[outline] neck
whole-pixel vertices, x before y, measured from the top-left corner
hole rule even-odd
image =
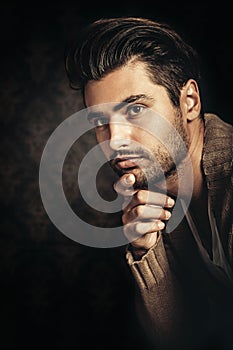
[[[171,195],[176,196],[179,189],[179,195],[184,198],[190,197],[190,190],[191,192],[192,201],[196,201],[201,199],[203,193],[204,183],[202,171],[201,166],[202,153],[203,149],[204,131],[204,124],[202,118],[194,119],[188,126],[189,138],[189,156],[184,159],[178,167],[178,172],[176,172],[167,178],[166,183],[166,191]],[[162,188],[165,190],[164,183],[162,184],[156,184],[158,188]]]
[[[197,200],[201,198],[202,196],[204,185],[203,175],[201,165],[202,156],[204,139],[204,124],[203,119],[200,118],[196,119],[190,123],[190,142],[189,153],[192,164],[193,170],[193,194],[192,196],[193,200]]]

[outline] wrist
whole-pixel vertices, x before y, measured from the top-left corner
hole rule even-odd
[[[128,249],[131,253],[133,256],[134,260],[140,260],[152,247],[156,246],[158,242],[160,239],[161,235],[161,231],[158,231],[157,234],[157,238],[153,245],[149,246],[150,247],[141,246],[137,246],[132,243],[134,242],[128,244]]]
[[[142,257],[143,256],[147,253],[148,249],[147,249],[140,247],[141,248],[137,247],[134,246],[130,243],[128,247],[129,251],[132,253],[134,260],[140,260]]]

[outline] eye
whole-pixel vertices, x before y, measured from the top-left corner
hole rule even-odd
[[[130,117],[134,117],[140,114],[144,111],[145,107],[141,105],[133,105],[129,107],[128,106],[127,112]]]
[[[97,118],[93,118],[89,121],[96,127],[102,127],[106,125],[107,123],[108,125],[108,119],[104,117],[95,117]]]

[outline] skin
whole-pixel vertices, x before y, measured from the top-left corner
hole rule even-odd
[[[158,137],[158,123],[155,116],[160,115],[178,131],[189,151],[194,173],[194,183],[192,205],[196,201],[201,202],[203,186],[202,174],[200,165],[203,145],[203,123],[200,117],[201,103],[197,83],[190,78],[180,91],[180,109],[174,107],[165,88],[153,82],[147,72],[145,63],[134,60],[121,68],[111,72],[99,81],[88,81],[84,93],[85,103],[89,112],[89,117],[96,127],[96,137],[102,148],[104,153],[109,160],[113,159],[112,164],[121,176],[119,180],[114,186],[115,190],[124,196],[123,215],[124,232],[134,248],[148,250],[158,241],[159,234],[164,227],[164,222],[168,220],[171,216],[169,209],[173,207],[175,203],[172,197],[176,195],[178,187],[177,174],[174,170],[174,163],[170,153],[171,149],[177,155],[180,168],[187,166],[186,156],[180,150],[177,139],[173,136],[163,135],[170,143],[168,149],[162,144]],[[150,180],[154,187],[146,190],[146,179]],[[185,196],[188,192],[188,184],[184,186],[182,195]],[[166,183],[167,195],[161,193]],[[167,129],[161,128],[160,133]],[[123,100],[125,104],[119,105]]]

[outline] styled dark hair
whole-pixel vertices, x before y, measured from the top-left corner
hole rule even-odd
[[[169,25],[143,18],[123,17],[117,18],[100,19],[90,24],[81,32],[77,41],[66,54],[66,71],[72,88],[83,90],[88,81],[93,80],[99,80],[105,76],[110,72],[126,64],[133,59],[146,63],[149,75],[153,82],[166,88],[174,105],[178,107],[179,105],[180,90],[190,78],[194,79],[199,85],[200,77],[200,73],[198,57],[194,49],[181,38]]]

